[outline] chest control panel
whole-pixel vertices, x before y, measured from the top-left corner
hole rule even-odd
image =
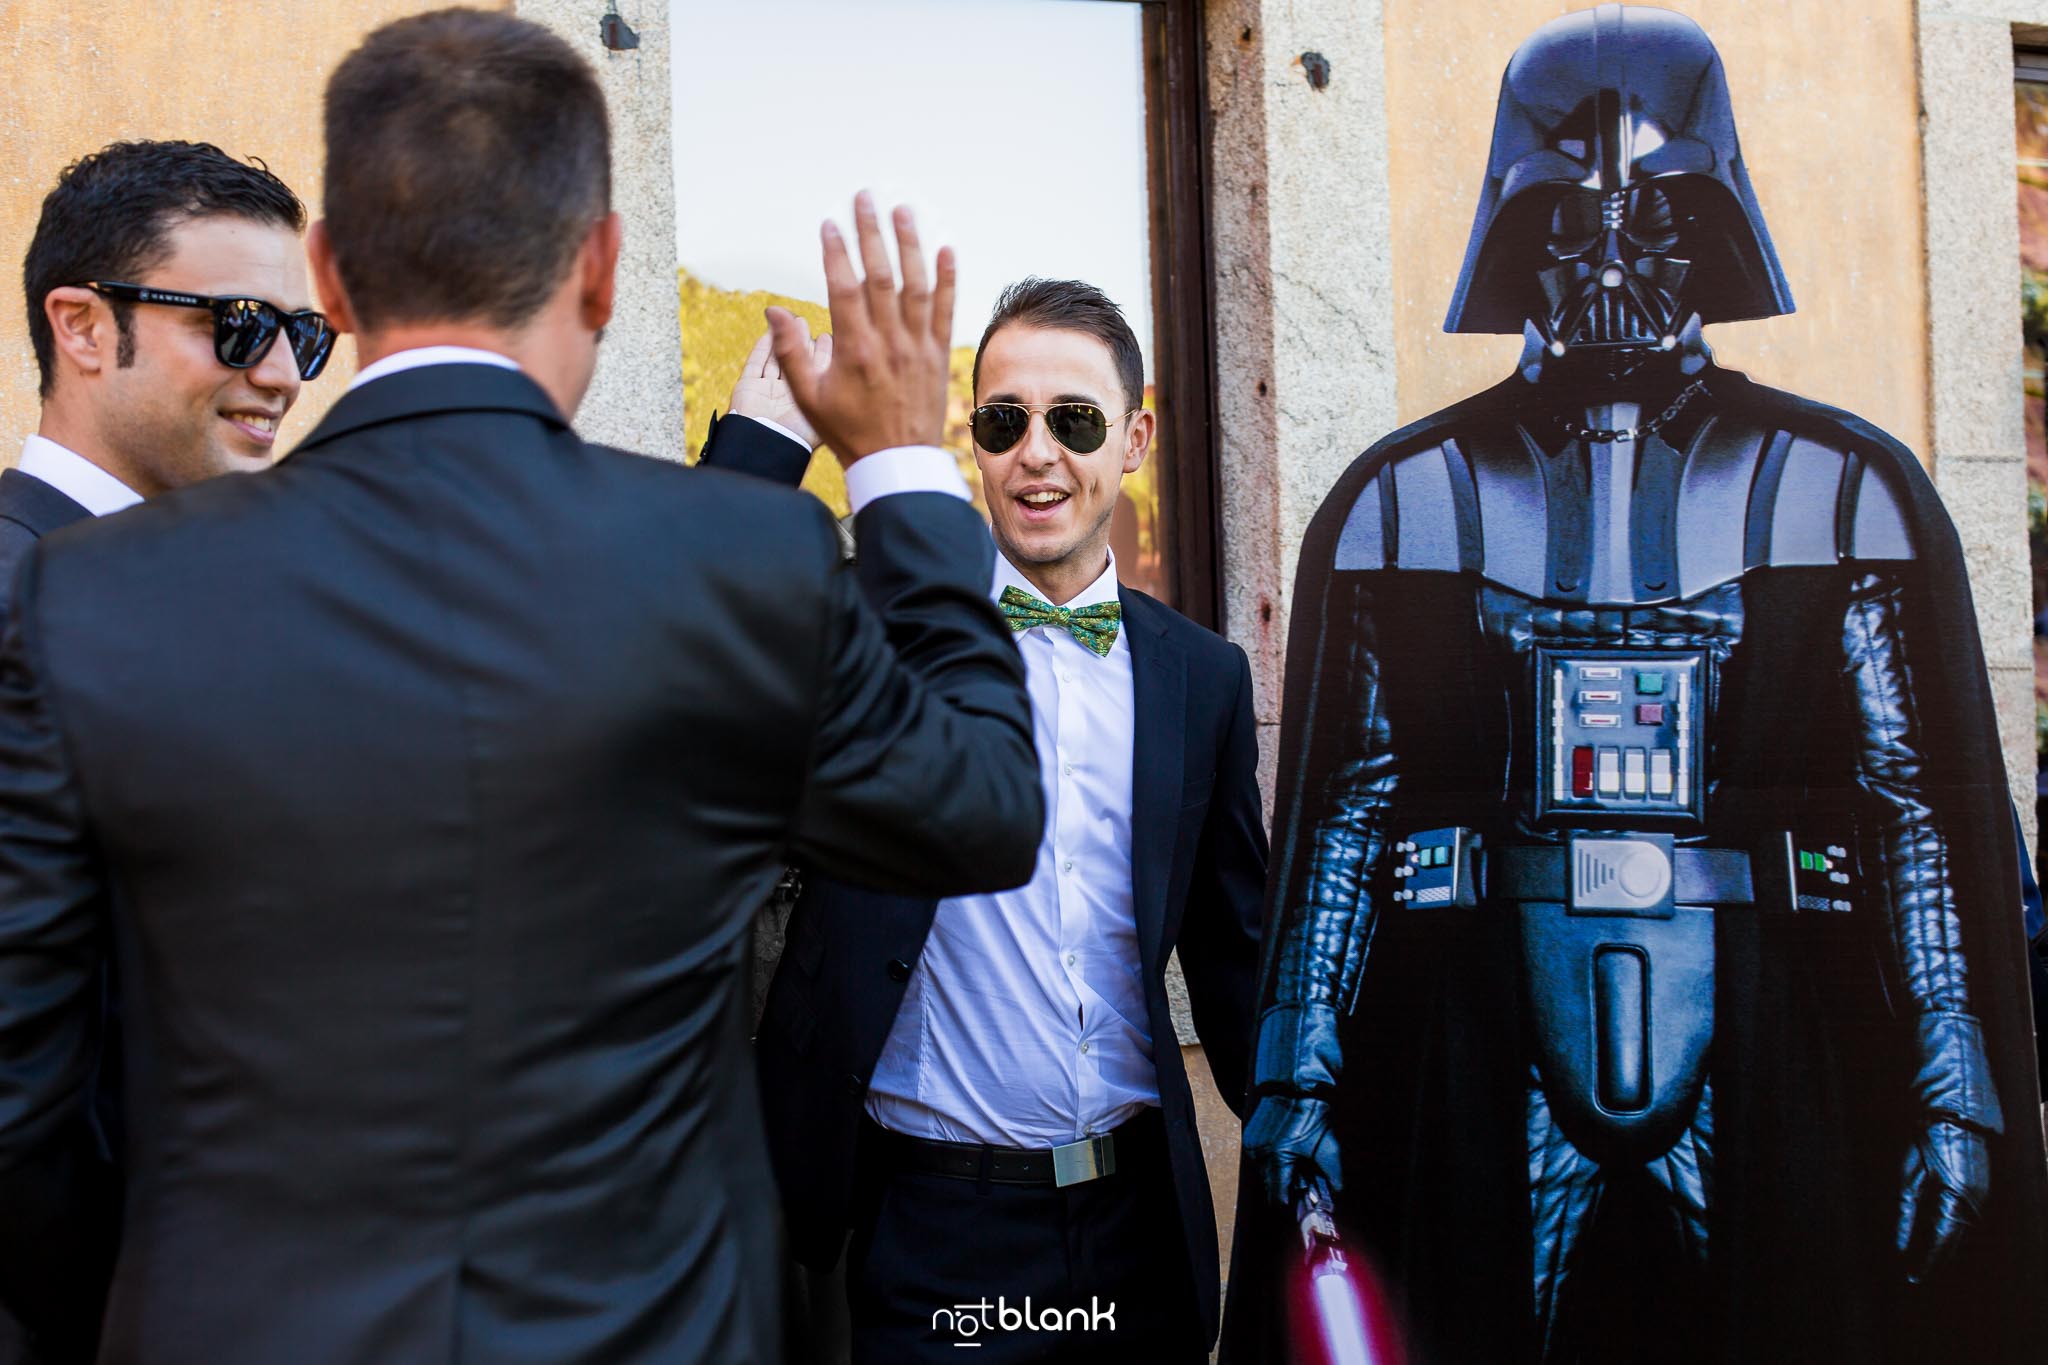
[[[1703,703],[1706,659],[1699,651],[1579,651],[1538,649],[1538,692],[1537,819],[1564,826],[1576,815],[1622,816],[1656,823],[1693,822],[1702,818]]]

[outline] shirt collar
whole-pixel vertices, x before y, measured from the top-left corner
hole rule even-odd
[[[26,438],[18,469],[57,489],[96,517],[109,515],[141,502],[142,496],[89,459],[45,437],[33,434]]]
[[[355,375],[344,392],[351,391],[374,380],[407,370],[431,365],[450,364],[483,364],[516,371],[520,369],[516,361],[500,353],[466,346],[438,345],[410,349],[392,353],[364,368]]]
[[[1121,600],[1114,557],[1111,551],[1106,569],[1091,585],[1062,606],[1069,608],[1080,608],[1104,602]],[[1025,577],[999,550],[995,558],[995,570],[991,596],[999,598],[1006,588],[1013,587],[1043,602],[1044,594]]]

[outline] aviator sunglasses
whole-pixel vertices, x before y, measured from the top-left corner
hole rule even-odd
[[[281,332],[285,335],[301,378],[307,382],[319,377],[330,355],[336,334],[325,316],[317,311],[286,312],[266,301],[251,298],[199,295],[125,283],[87,282],[83,286],[108,299],[211,310],[213,317],[215,355],[224,366],[244,371],[260,364]]]
[[[1000,402],[981,405],[973,410],[970,424],[976,444],[989,454],[1003,454],[1025,437],[1032,413],[1042,413],[1048,431],[1061,446],[1075,454],[1090,454],[1102,448],[1110,426],[1138,410],[1133,408],[1111,420],[1093,404],[1072,401],[1049,404],[1024,404]]]

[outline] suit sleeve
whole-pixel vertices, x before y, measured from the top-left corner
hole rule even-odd
[[[90,1358],[110,1266],[115,1217],[112,1175],[99,1159],[86,1115],[86,1090],[95,1041],[98,972],[104,951],[105,880],[89,838],[75,775],[53,713],[35,650],[33,604],[38,562],[33,554],[19,579],[0,641],[0,1295],[28,1328],[37,1350],[52,1362]]]
[[[813,453],[799,442],[756,421],[735,413],[713,417],[699,459],[700,466],[752,475],[786,487],[799,487]]]
[[[1193,1018],[1220,1093],[1235,1113],[1243,1114],[1258,989],[1259,937],[1268,852],[1257,773],[1258,757],[1253,689],[1248,660],[1241,649],[1232,646],[1238,662],[1237,692],[1229,728],[1217,761],[1215,786],[1196,854],[1177,948],[1188,982]]]
[[[877,499],[858,516],[859,568],[834,567],[825,596],[825,619],[819,624],[824,688],[812,750],[812,769],[796,822],[792,852],[807,865],[882,890],[938,896],[994,891],[1022,884],[1031,876],[1044,816],[1022,661],[988,595],[993,550],[985,527],[970,504],[948,494],[904,493]]]

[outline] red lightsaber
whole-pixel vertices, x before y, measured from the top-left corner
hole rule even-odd
[[[1405,1360],[1388,1295],[1363,1259],[1346,1246],[1333,1215],[1331,1190],[1320,1178],[1310,1181],[1294,1207],[1305,1252],[1289,1277],[1288,1296],[1291,1301],[1295,1358],[1302,1365],[1404,1365]]]

